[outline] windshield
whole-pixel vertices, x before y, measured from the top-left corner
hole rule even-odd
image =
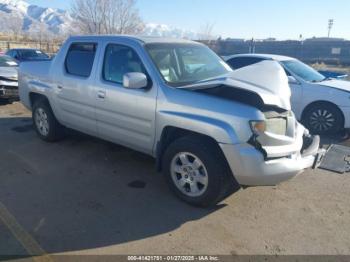
[[[160,44],[147,44],[146,47],[154,63],[165,81],[172,86],[178,86],[190,84],[225,74],[233,70],[219,57],[211,50],[207,47],[197,44]]]
[[[0,56],[0,67],[16,67],[18,66],[17,62],[15,62],[12,58],[5,56]]]
[[[21,50],[21,56],[25,59],[47,59],[50,57],[41,51],[37,50],[33,50],[29,49],[27,50]]]
[[[283,61],[281,62],[285,67],[287,69],[304,80],[310,82],[320,82],[326,79],[325,78],[325,77],[309,66],[297,60],[289,60],[287,61]]]

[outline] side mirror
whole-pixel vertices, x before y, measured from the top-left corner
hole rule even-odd
[[[293,76],[288,76],[288,80],[289,84],[294,84],[299,85],[300,84],[298,80]]]
[[[123,85],[125,88],[132,89],[141,89],[147,87],[148,84],[147,77],[145,74],[137,72],[132,72],[134,73],[128,73],[124,74],[123,79]]]

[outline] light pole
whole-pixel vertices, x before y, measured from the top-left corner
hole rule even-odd
[[[329,19],[328,22],[328,38],[330,38],[330,34],[334,24],[334,19]]]

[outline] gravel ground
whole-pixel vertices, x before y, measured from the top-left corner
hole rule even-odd
[[[40,141],[31,127],[30,113],[18,103],[10,105],[0,105],[0,219],[0,255],[25,255],[32,251],[56,254],[213,254],[228,255],[232,254],[269,255],[296,254],[301,255],[350,254],[350,174],[341,175],[320,170],[309,170],[297,177],[280,185],[271,187],[251,187],[240,190],[213,209],[200,209],[191,207],[181,202],[169,192],[160,174],[155,172],[154,160],[147,156],[106,142],[73,132],[64,140],[58,143],[50,144]],[[341,142],[350,146],[349,140]]]

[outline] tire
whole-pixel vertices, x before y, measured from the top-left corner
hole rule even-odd
[[[166,150],[162,159],[162,167],[163,173],[170,188],[180,199],[191,205],[202,207],[206,207],[214,205],[221,201],[225,197],[229,195],[228,190],[232,183],[229,181],[233,176],[222,153],[215,143],[196,136],[188,136],[178,139],[171,143]]]
[[[334,134],[338,132],[343,129],[344,125],[344,121],[342,113],[337,106],[333,105],[329,103],[318,103],[312,105],[307,108],[303,115],[303,121],[304,125],[308,128],[311,134],[325,135]]]
[[[47,142],[54,142],[59,140],[63,138],[64,130],[63,126],[59,123],[55,117],[49,104],[45,99],[40,99],[34,103],[32,114],[33,124],[37,134],[43,140]]]

